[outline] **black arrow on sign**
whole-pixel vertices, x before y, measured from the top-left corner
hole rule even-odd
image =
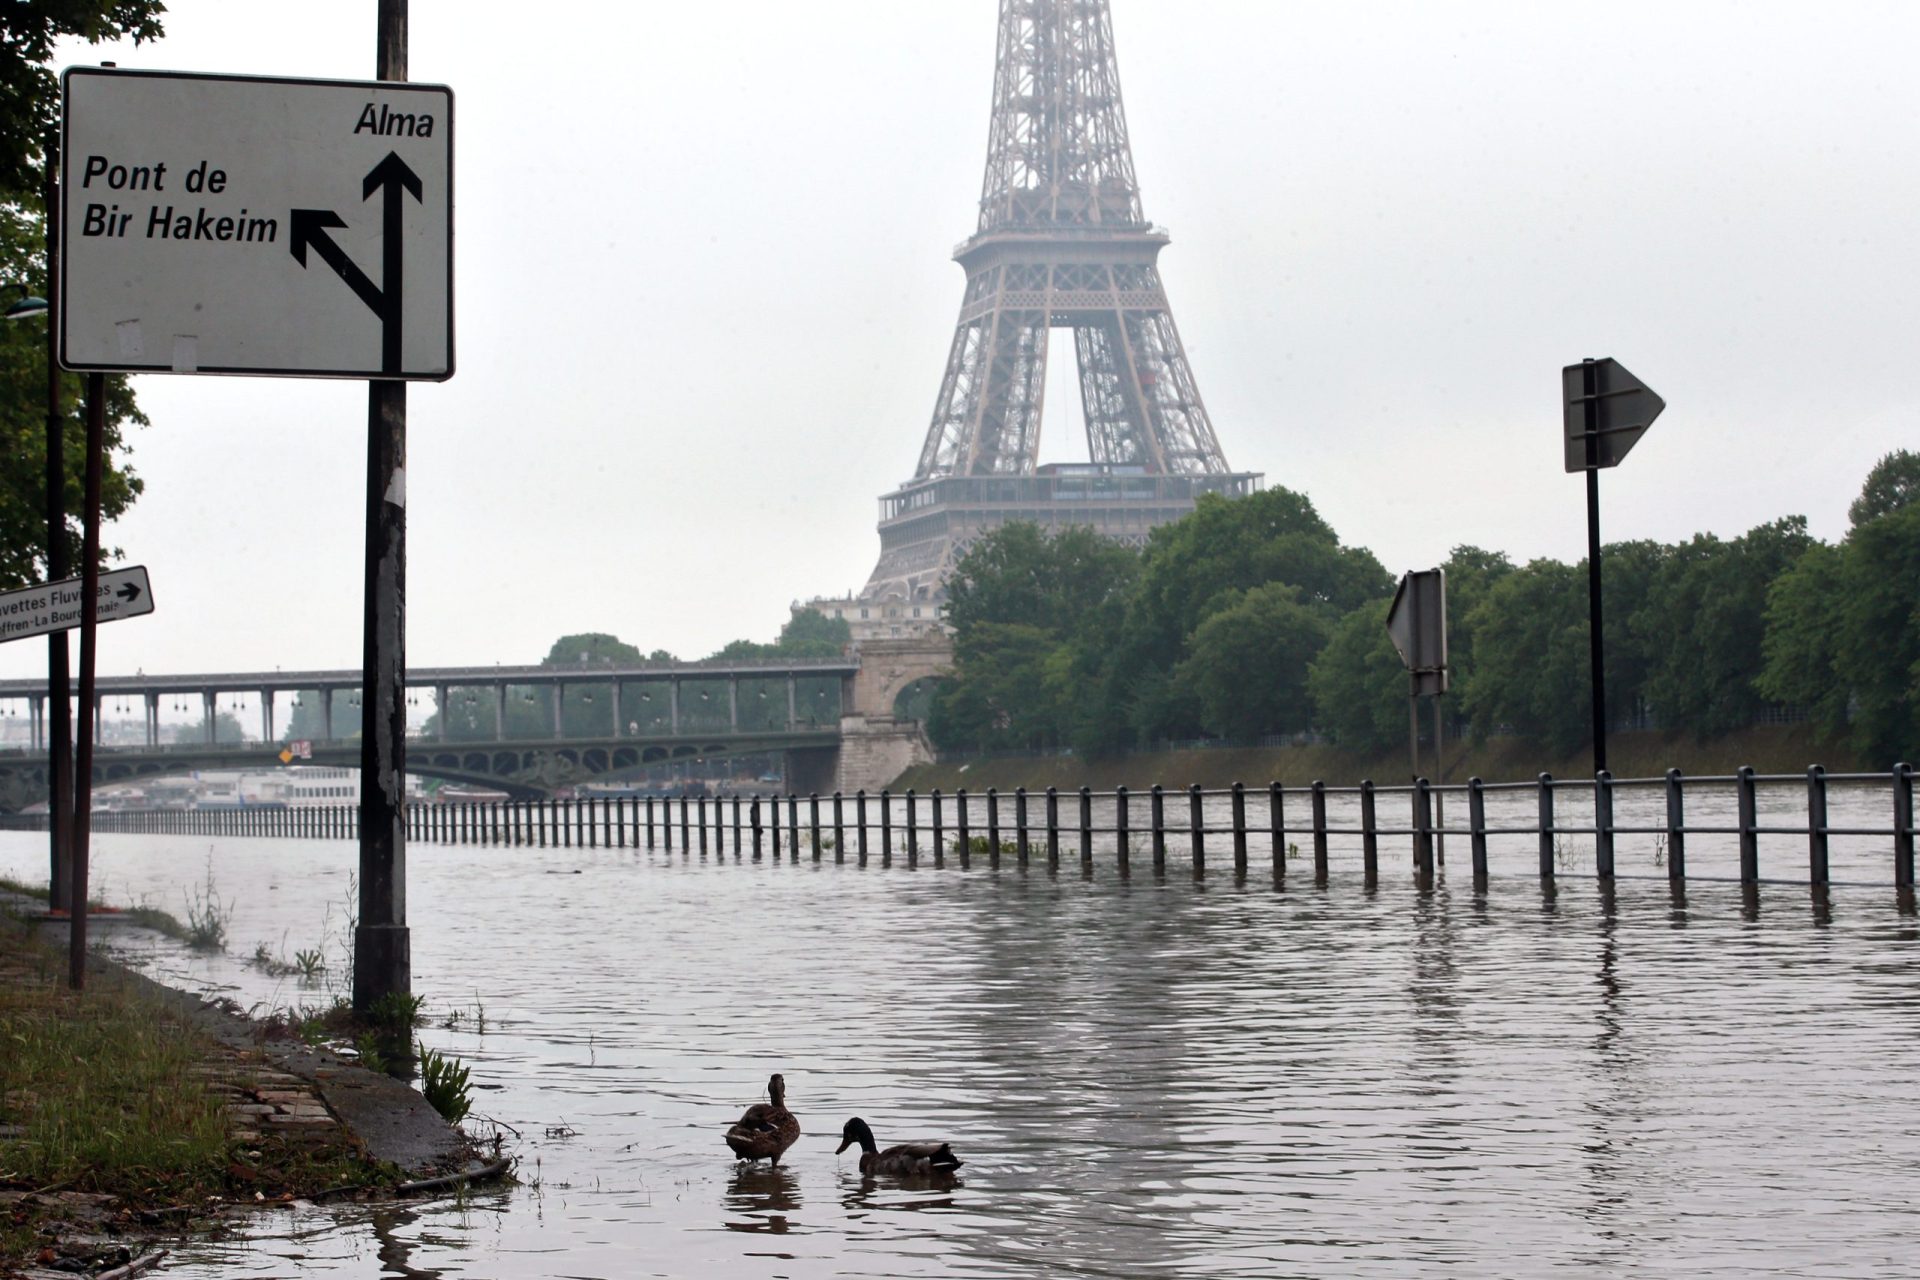
[[[122,585],[120,589],[113,594],[119,598],[131,603],[142,594],[138,586],[132,583],[127,583]]]
[[[382,373],[397,374],[401,368],[403,273],[402,214],[404,193],[410,192],[418,203],[423,201],[422,181],[395,152],[391,152],[368,173],[363,185],[363,199],[371,198],[376,190],[386,190],[383,208],[383,285],[377,288],[327,233],[333,228],[345,228],[348,224],[333,210],[293,209],[290,215],[290,252],[304,268],[310,246],[382,322]]]
[[[382,359],[384,372],[397,373],[401,366],[402,275],[402,223],[403,191],[411,192],[417,203],[423,202],[422,180],[392,151],[367,176],[363,185],[363,200],[371,198],[376,191],[384,189],[383,220],[383,346]]]

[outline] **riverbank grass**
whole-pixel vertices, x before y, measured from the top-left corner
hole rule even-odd
[[[89,897],[90,913],[109,915],[115,919],[143,927],[178,941],[192,942],[192,931],[176,917],[164,910],[145,903],[127,908],[111,906],[102,900]],[[50,896],[48,886],[43,882],[25,882],[0,875],[0,901],[10,894],[46,905]]]
[[[226,1189],[228,1133],[221,1101],[207,1089],[198,1039],[156,1004],[111,975],[90,975],[89,990],[77,994],[64,988],[64,959],[13,929],[0,929],[0,1148],[0,1186],[21,1192],[78,1191],[114,1195],[133,1205],[168,1205],[201,1201]],[[20,1202],[0,1222],[0,1257],[18,1261],[37,1249],[42,1222],[54,1207]]]
[[[71,1217],[58,1192],[110,1196],[123,1224],[137,1226],[142,1211],[164,1210],[189,1218],[217,1201],[310,1194],[324,1187],[377,1183],[392,1173],[369,1165],[348,1139],[317,1145],[259,1132],[238,1132],[227,1104],[253,1084],[260,1065],[211,1040],[135,980],[110,970],[90,972],[84,993],[65,988],[65,957],[10,923],[0,921],[0,1272],[37,1254]]]

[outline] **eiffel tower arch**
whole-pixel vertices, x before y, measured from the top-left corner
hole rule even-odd
[[[1142,545],[1150,528],[1182,518],[1203,492],[1240,496],[1259,489],[1261,475],[1231,470],[1225,459],[1174,323],[1157,260],[1170,235],[1145,218],[1135,175],[1118,77],[1108,0],[1001,0],[992,121],[976,232],[954,253],[967,281],[935,407],[913,478],[880,499],[881,556],[866,587],[851,600],[815,603],[850,619],[856,639],[909,635],[937,627],[946,579],[976,537],[1005,522],[1031,521],[1047,528],[1088,524],[1111,538]],[[1090,462],[1038,465],[1047,362],[1054,337],[1069,333],[1077,366]]]

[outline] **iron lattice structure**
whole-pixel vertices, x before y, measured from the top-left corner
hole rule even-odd
[[[1169,235],[1145,219],[1135,174],[1118,75],[1108,0],[1001,0],[992,122],[976,233],[954,254],[968,278],[938,397],[913,480],[882,500],[882,558],[861,599],[937,602],[945,575],[978,532],[1010,519],[1092,524],[1111,536],[1140,541],[1149,527],[1184,515],[1200,492],[1248,493],[1260,477],[1229,470],[1175,327],[1156,261]],[[1072,330],[1091,464],[1040,469],[1038,461],[1050,336],[1056,328]]]

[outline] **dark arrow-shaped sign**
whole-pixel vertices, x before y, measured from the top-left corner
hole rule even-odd
[[[1565,468],[1568,473],[1617,466],[1664,409],[1666,402],[1615,359],[1590,360],[1563,368],[1563,414],[1565,430]]]
[[[121,599],[130,603],[138,599],[142,592],[138,586],[130,582],[122,586],[114,595]]]
[[[401,369],[403,277],[403,197],[407,193],[423,203],[423,182],[395,152],[391,152],[368,173],[363,185],[363,199],[370,199],[376,191],[384,190],[382,284],[377,288],[331,237],[329,230],[349,225],[333,210],[293,209],[290,215],[290,252],[304,268],[310,246],[382,322],[382,373],[397,374]]]

